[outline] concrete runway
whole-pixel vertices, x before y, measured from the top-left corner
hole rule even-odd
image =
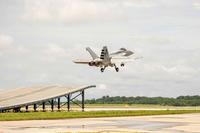
[[[22,121],[10,121],[0,122],[0,133],[40,133],[73,132],[128,132],[157,133],[200,133],[200,114],[184,114],[180,115],[170,115],[150,116],[128,117],[124,117],[102,118],[88,118],[76,119],[54,120],[42,120]]]

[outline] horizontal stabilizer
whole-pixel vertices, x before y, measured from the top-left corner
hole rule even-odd
[[[76,60],[72,62],[75,62],[73,63],[80,64],[87,64],[91,61],[86,61]]]

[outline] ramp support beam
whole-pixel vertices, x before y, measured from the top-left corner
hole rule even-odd
[[[17,107],[13,109],[13,112],[20,112],[21,107]]]
[[[38,105],[34,104],[34,112],[37,112],[37,106]]]
[[[44,113],[46,111],[45,106],[45,102],[42,102],[42,107]]]
[[[84,107],[85,99],[84,101],[85,97],[85,93],[83,89],[81,93],[82,95],[82,112],[84,111],[85,105]]]
[[[52,99],[51,102],[51,109],[53,113],[54,110],[54,99]]]
[[[24,108],[26,108],[26,112],[28,112],[28,105]]]
[[[58,111],[60,111],[60,96],[58,99]]]
[[[70,107],[70,102],[71,102],[79,106],[80,108],[81,106],[82,111],[84,111],[85,105],[84,106],[85,98],[85,91],[84,90],[80,90],[79,93],[80,94],[78,94],[72,98],[70,98],[72,94],[71,95],[69,94],[67,98],[68,98],[68,112]],[[81,96],[81,102],[79,102],[73,101],[79,96]]]
[[[69,113],[70,110],[70,94],[68,94],[67,97],[67,107]]]

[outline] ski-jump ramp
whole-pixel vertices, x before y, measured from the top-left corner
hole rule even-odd
[[[61,107],[62,106],[60,100],[61,97],[66,97],[67,99],[68,111],[70,107],[70,102],[74,99],[80,95],[82,95],[82,109],[84,109],[84,90],[87,89],[91,88],[96,87],[95,85],[91,85],[89,86],[74,87],[60,86],[49,86],[31,87],[21,88],[10,90],[3,92],[0,93],[0,111],[3,112],[8,110],[12,110],[16,112],[20,111],[20,108],[25,107],[28,112],[28,106],[33,105],[34,107],[34,111],[37,111],[37,107],[38,105],[42,105],[43,111],[45,111],[45,105],[48,101],[50,103],[52,111],[54,108],[55,103],[55,99],[57,102],[56,102],[58,109],[58,111]],[[73,99],[72,94],[76,94],[74,93],[81,93],[79,94],[74,98]]]

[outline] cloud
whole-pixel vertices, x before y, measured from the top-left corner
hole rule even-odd
[[[13,37],[5,34],[0,34],[0,56],[1,56],[9,54],[21,54],[28,53],[29,51],[28,49],[21,45],[17,45],[15,42]]]
[[[194,10],[195,9],[200,10],[200,2],[197,1],[193,3]]]
[[[55,22],[74,23],[86,22],[95,21],[110,20],[118,18],[123,18],[128,13],[126,13],[128,9],[135,8],[150,8],[156,6],[156,3],[152,1],[146,0],[101,0],[103,1],[95,0],[44,0],[27,0],[25,3],[25,12],[22,16],[22,19],[28,21],[36,21],[34,22],[41,21],[46,22],[51,21]]]
[[[47,49],[44,50],[44,53],[50,56],[50,55],[55,56],[62,57],[67,56],[67,53],[64,48],[63,48],[58,45],[54,44],[50,44]]]
[[[0,38],[0,53],[3,53],[0,59],[1,63],[0,87],[7,88],[10,86],[16,87],[20,85],[24,86],[32,84],[44,83],[72,85],[83,84],[97,84],[97,89],[91,89],[91,97],[106,95],[122,95],[173,96],[185,94],[192,94],[199,91],[199,84],[200,63],[199,30],[199,24],[198,13],[191,8],[192,2],[194,2],[193,7],[199,8],[198,1],[178,0],[80,0],[24,0],[17,0],[15,6],[11,6],[9,2],[5,2],[0,6],[4,6],[0,11],[6,15],[1,15],[2,22],[1,25],[2,32],[8,34],[2,34]],[[113,68],[107,68],[105,73],[100,73],[99,68],[91,67],[84,65],[77,65],[72,62],[73,59],[89,59],[91,58],[85,50],[86,45],[92,48],[99,54],[103,45],[108,45],[110,51],[114,51],[121,47],[125,47],[134,50],[136,55],[143,56],[143,59],[127,64],[124,68],[120,68],[120,72],[117,74]],[[18,22],[21,15],[23,21]],[[10,32],[14,36],[9,36]],[[69,24],[78,24],[72,26]],[[30,23],[32,25],[26,26]]]
[[[0,57],[2,55],[10,49],[12,48],[13,42],[13,38],[12,37],[8,35],[0,34]]]
[[[142,44],[151,44],[160,45],[165,44],[169,44],[173,41],[168,37],[154,36],[147,35],[149,36],[139,35],[141,36],[133,36],[132,39],[135,43]]]
[[[11,47],[13,46],[11,46],[13,42],[13,38],[12,37],[8,35],[0,34],[0,51],[8,49]]]
[[[107,88],[106,84],[99,84],[97,87],[98,89],[103,90],[107,89]]]
[[[158,5],[157,2],[155,2],[151,0],[121,0],[121,2],[122,6],[126,7],[137,8],[149,8],[156,7]]]
[[[40,54],[42,60],[46,61],[55,62],[58,60],[62,59],[66,59],[71,55],[71,51],[70,53],[69,49],[66,49],[62,47],[57,44],[46,44],[48,45],[38,51],[38,54]]]

